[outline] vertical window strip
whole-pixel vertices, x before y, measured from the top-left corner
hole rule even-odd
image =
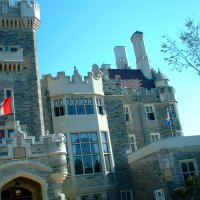
[[[110,158],[109,145],[107,136],[107,132],[101,132],[102,147],[103,151],[104,159],[105,162],[106,172],[111,172],[111,163]]]

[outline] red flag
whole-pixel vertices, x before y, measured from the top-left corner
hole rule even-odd
[[[0,105],[0,116],[5,115],[12,114],[13,113],[12,102],[12,97],[10,96],[6,98]]]

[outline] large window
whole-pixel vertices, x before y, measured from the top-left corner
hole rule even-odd
[[[102,171],[101,168],[100,152],[99,147],[97,135],[97,132],[83,132],[81,133],[71,133],[71,138],[72,150],[74,166],[75,173],[76,175],[81,174],[98,173]]]
[[[198,170],[197,169],[196,160],[182,160],[184,161],[180,161],[181,170],[183,179],[187,185],[187,181],[189,177],[194,175],[196,174]]]
[[[104,156],[104,158],[106,169],[107,172],[111,172],[111,168],[110,157],[109,148],[109,144],[107,134],[107,132],[101,132],[102,147]]]
[[[149,120],[155,120],[155,115],[154,110],[152,106],[146,106],[145,109],[148,121]]]
[[[93,102],[92,98],[67,98],[66,100],[68,115],[81,115],[90,114],[94,114]]]
[[[129,140],[131,148],[131,152],[133,152],[137,150],[137,147],[135,134],[130,134],[129,136]]]
[[[126,190],[124,191],[120,191],[121,195],[121,200],[133,200],[133,198],[132,191],[130,190]]]
[[[65,108],[63,104],[63,100],[61,99],[57,100],[55,100],[54,103],[54,107],[55,115],[56,117],[61,116],[65,114]]]
[[[170,113],[173,119],[176,119],[177,118],[175,106],[174,104],[170,104],[169,107]]]

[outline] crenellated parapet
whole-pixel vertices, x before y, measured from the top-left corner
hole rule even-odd
[[[44,88],[43,87],[43,91],[48,90],[48,93],[50,97],[51,97],[63,94],[97,94],[102,95],[104,94],[103,90],[102,81],[101,75],[98,74],[98,70],[96,74],[93,72],[88,72],[88,75],[83,77],[82,76],[78,71],[76,67],[74,67],[74,74],[71,76],[66,76],[65,72],[58,72],[56,77],[52,77],[52,75],[51,74],[45,75],[42,76],[41,83],[42,87],[46,85],[46,89]]]
[[[7,0],[0,0],[0,28],[19,29],[25,29],[30,28],[34,30],[37,30],[40,24],[40,6],[34,1],[29,2],[28,0],[16,1],[14,5],[9,1]]]

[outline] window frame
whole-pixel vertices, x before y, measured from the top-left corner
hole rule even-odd
[[[150,136],[151,142],[155,142],[161,140],[161,138],[160,133],[150,133]],[[158,138],[157,140],[155,136],[158,136]]]
[[[183,182],[187,185],[187,180],[185,180],[184,175],[185,174],[189,174],[189,177],[188,178],[194,175],[193,174],[193,173],[196,174],[198,173],[198,167],[196,161],[196,159],[187,159],[183,160],[179,160],[180,170]],[[188,172],[183,172],[182,169],[182,165],[184,162],[187,166]],[[194,169],[194,171],[189,171],[188,163],[189,165],[189,163],[193,163]]]
[[[67,114],[70,115],[88,115],[95,114],[94,109],[94,99],[91,97],[68,97],[64,100],[66,101],[67,110]]]
[[[145,110],[146,116],[148,121],[155,121],[156,119],[156,115],[155,110],[153,105],[145,105]],[[150,119],[152,118],[152,115],[154,119]]]
[[[54,116],[57,117],[64,116],[65,114],[65,106],[63,102],[63,99],[61,98],[57,99],[55,99],[53,100],[54,112]],[[56,102],[57,100],[58,104],[56,106]]]
[[[127,193],[130,193],[131,200],[133,200],[133,195],[132,190],[121,190],[120,193],[120,199],[123,200],[124,200],[123,197],[122,195],[125,193],[126,197],[125,196],[126,199],[125,200],[128,200],[127,197]]]
[[[96,131],[87,131],[83,132],[76,132],[70,133],[71,151],[72,159],[74,174],[75,176],[82,175],[86,175],[102,173],[103,168],[102,167],[102,159],[101,155],[100,142],[98,136],[98,132]],[[92,172],[86,172],[86,167],[85,163],[86,163],[84,159],[88,159],[86,158],[87,156],[90,160],[90,163],[92,168]],[[76,168],[75,163],[76,159],[79,159],[81,163],[81,172],[79,173],[76,172]],[[94,163],[95,159],[99,162],[99,166],[98,170],[100,171],[95,171],[97,170],[95,162]],[[80,152],[76,153],[74,153],[74,150],[78,150],[76,148],[74,149],[74,147],[77,147],[79,150],[80,148]],[[84,150],[84,145],[89,148],[89,152],[86,152],[85,148]],[[83,137],[80,135],[85,135],[83,134],[87,134],[87,137]],[[96,135],[93,139],[92,134],[94,134]],[[77,137],[74,138],[72,137],[73,135]],[[83,140],[85,138],[88,140]]]
[[[169,106],[169,111],[171,116],[169,116],[173,118],[171,119],[178,119],[177,111],[176,106],[174,103],[170,103]]]
[[[95,98],[95,99],[97,110],[97,114],[104,115],[105,115],[105,114],[104,99],[100,97],[99,97]]]
[[[131,152],[134,152],[137,151],[137,145],[136,138],[135,134],[129,134],[128,137],[129,135],[129,140]],[[134,151],[133,150],[132,146],[134,146]]]
[[[124,109],[125,121],[127,122],[131,122],[130,108],[128,105],[124,105]]]

